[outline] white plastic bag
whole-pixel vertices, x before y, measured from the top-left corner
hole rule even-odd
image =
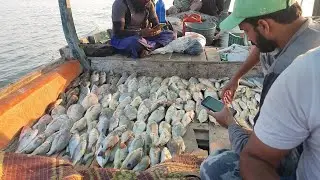
[[[222,57],[223,60],[234,62],[241,61],[245,61],[249,55],[249,46],[243,46],[236,44],[232,44],[232,45],[226,48],[222,49],[218,51]]]
[[[175,40],[174,40],[166,46],[155,50],[150,54],[163,54],[176,52],[177,53],[186,53],[192,55],[197,55],[203,52],[206,42],[206,38],[202,35],[197,33],[191,32],[186,32],[186,35]]]

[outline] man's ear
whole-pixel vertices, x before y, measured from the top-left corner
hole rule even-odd
[[[261,34],[265,37],[270,37],[271,35],[271,28],[269,22],[263,19],[259,19],[261,20],[258,20],[257,24],[258,24],[257,28]]]

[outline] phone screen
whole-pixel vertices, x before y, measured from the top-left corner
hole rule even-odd
[[[201,105],[202,105],[208,109],[214,112],[218,112],[222,110],[224,106],[224,104],[220,101],[210,96],[206,97],[201,103]],[[234,109],[230,108],[230,110],[234,116],[236,113],[236,111]]]

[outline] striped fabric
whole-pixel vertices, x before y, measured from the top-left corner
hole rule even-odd
[[[67,161],[54,158],[35,156],[29,157],[23,154],[9,153],[0,151],[0,180],[22,180],[26,179],[39,180],[50,179],[54,180],[59,179],[68,179],[77,180],[83,179],[87,180],[122,179],[120,180],[129,179],[141,179],[146,180],[171,178],[176,179],[199,179],[200,164],[204,159],[191,155],[184,155],[176,157],[170,160],[152,167],[145,171],[137,173],[130,171],[107,168],[102,168],[92,167],[88,168],[81,166],[74,167]]]

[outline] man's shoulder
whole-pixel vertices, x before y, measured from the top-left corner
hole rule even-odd
[[[117,9],[122,8],[126,7],[126,0],[115,0],[113,4],[113,9],[119,10]]]

